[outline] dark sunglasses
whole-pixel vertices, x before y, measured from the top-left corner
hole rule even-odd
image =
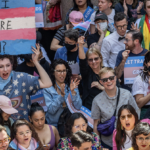
[[[124,116],[126,115],[120,116],[121,121],[122,119],[123,121],[126,117],[127,116],[127,118],[132,118],[132,114],[128,114],[128,115]]]
[[[89,62],[98,61],[99,59],[99,57],[95,57],[97,58],[89,59],[88,60]]]
[[[114,80],[114,77],[116,76],[109,76],[111,77],[101,79],[99,79],[103,81],[101,82],[108,82],[108,78],[110,81]]]

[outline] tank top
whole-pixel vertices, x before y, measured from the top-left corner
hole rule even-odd
[[[51,125],[49,125],[49,126],[51,133],[51,139],[49,143],[47,144],[50,144],[50,150],[54,150],[53,149],[55,145],[55,136]]]

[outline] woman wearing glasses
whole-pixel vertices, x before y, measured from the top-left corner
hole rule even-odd
[[[84,42],[84,38],[83,36],[78,39],[79,49],[79,57],[80,61],[79,62],[80,68],[80,72],[82,77],[83,85],[83,96],[82,94],[83,105],[89,109],[90,111],[94,97],[104,90],[104,88],[99,82],[99,78],[98,74],[101,69],[103,65],[102,57],[101,53],[97,49],[93,47],[88,50],[86,54],[85,53],[83,47]]]
[[[82,130],[88,132],[89,132],[88,126],[88,122],[84,115],[80,113],[75,113],[71,115],[67,122],[65,126],[65,130],[66,136],[65,138],[61,138],[58,145],[57,150],[67,150],[65,149],[73,150],[73,149],[70,137],[75,133],[80,130]],[[95,133],[89,133],[91,134],[93,138],[92,149],[95,150],[95,149],[100,150],[102,149],[100,140],[99,136]]]
[[[49,88],[44,89],[44,96],[46,104],[48,111],[47,109],[46,117],[47,123],[52,125],[56,127],[60,116],[66,107],[67,107],[66,100],[69,94],[70,93],[72,97],[72,101],[74,106],[76,109],[80,109],[82,105],[82,101],[80,97],[78,89],[79,81],[78,82],[76,78],[73,82],[73,80],[71,80],[72,73],[71,69],[66,61],[65,61],[61,59],[57,59],[59,60],[54,60],[50,67],[50,76],[53,84],[54,85]]]
[[[131,138],[132,132],[135,126],[138,122],[138,116],[134,108],[130,105],[124,105],[122,106],[121,106],[118,112],[118,115],[117,126],[113,133],[113,150],[125,150],[132,147],[132,140]]]
[[[132,147],[126,150],[149,150],[150,148],[150,126],[149,124],[144,122],[141,122],[137,124],[132,132]]]
[[[13,149],[16,150],[44,150],[44,149],[37,134],[34,129],[32,125],[26,120],[17,120],[13,125],[11,136],[12,141],[11,142],[9,146]]]

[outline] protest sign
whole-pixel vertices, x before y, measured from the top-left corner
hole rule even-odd
[[[35,17],[36,27],[39,28],[44,27],[43,15],[43,11],[42,4],[36,4],[35,7]]]
[[[31,45],[35,47],[36,36],[35,27],[35,1],[33,0],[0,0],[0,54],[7,54],[14,55],[23,54],[32,53],[31,49]]]
[[[88,6],[83,15],[84,17],[84,22],[90,19],[91,16],[94,11],[90,6]]]
[[[91,111],[85,107],[83,105],[80,110],[78,110],[74,107],[72,101],[70,93],[66,101],[68,107],[71,113],[80,112],[81,113],[87,118],[89,126],[92,128],[93,128],[94,121],[93,120],[91,117]]]
[[[79,74],[80,73],[79,64],[78,63],[74,63],[76,64],[69,65],[72,71],[72,74]]]
[[[136,57],[128,57],[125,64],[124,69],[124,83],[127,84],[133,84],[134,80],[135,77],[140,73],[140,69],[143,69],[144,56],[138,56]]]

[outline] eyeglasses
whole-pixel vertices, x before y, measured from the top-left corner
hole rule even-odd
[[[147,142],[149,142],[150,140],[150,136],[148,137],[145,138],[145,139],[142,137],[136,137],[136,138],[139,142],[143,142],[145,140]]]
[[[108,78],[110,81],[114,80],[114,77],[116,76],[109,76],[111,77],[101,79],[99,79],[103,81],[101,82],[105,82],[103,83],[108,82]]]
[[[67,69],[65,70],[53,70],[56,72],[59,74],[65,73],[63,74],[67,73],[68,70]]]
[[[0,140],[0,146],[2,146],[4,142],[5,143],[9,143],[11,139],[12,138],[8,137],[3,140]]]
[[[122,26],[116,26],[120,31],[123,27],[123,29],[127,28],[127,24],[126,24]]]
[[[81,125],[73,126],[77,129],[81,129],[81,126],[83,128],[87,127],[87,123],[85,123],[86,124],[83,124],[80,126]]]
[[[127,118],[130,118],[128,119],[132,118],[132,114],[130,114],[121,116],[120,115],[120,119],[123,120],[126,118],[127,115]]]
[[[92,59],[88,59],[89,62],[98,61],[99,59],[99,57],[96,57]]]
[[[23,136],[28,135],[30,135],[32,131],[30,130],[29,130],[25,132],[21,132],[17,135]]]
[[[130,39],[126,39],[125,37],[124,41],[128,43],[128,42],[132,40]]]

